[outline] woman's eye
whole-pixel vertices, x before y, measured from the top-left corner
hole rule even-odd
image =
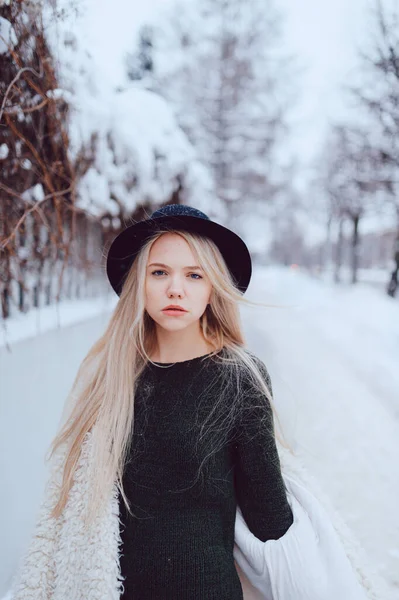
[[[196,280],[198,278],[201,279],[202,279],[202,276],[197,273],[191,273],[188,275],[194,275]],[[154,275],[156,275],[158,273],[166,273],[165,271],[161,270],[156,270],[151,273]]]

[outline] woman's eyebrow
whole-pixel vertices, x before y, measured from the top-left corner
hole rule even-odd
[[[154,266],[160,266],[166,268],[170,268],[169,266],[163,263],[156,262],[154,263],[150,263],[152,264],[148,265],[148,268]],[[187,266],[182,268],[190,269],[194,269],[201,270],[201,267],[196,265],[192,266]]]

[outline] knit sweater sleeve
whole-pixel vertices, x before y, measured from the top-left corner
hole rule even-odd
[[[288,529],[293,522],[293,513],[287,499],[285,484],[282,477],[280,461],[276,445],[274,427],[273,414],[270,403],[266,395],[259,392],[254,383],[250,381],[248,375],[244,375],[241,383],[243,396],[242,405],[236,420],[233,448],[234,468],[236,499],[245,520],[252,533],[263,542],[269,539],[279,539]],[[272,395],[272,389],[270,377],[266,367],[262,361],[256,357],[256,362]]]

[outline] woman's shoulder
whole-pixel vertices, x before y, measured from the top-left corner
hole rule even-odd
[[[256,378],[258,374],[266,384],[272,394],[272,389],[270,373],[265,361],[258,356],[255,352],[247,348],[244,348],[244,357],[240,352],[240,356],[233,352],[226,351],[222,354],[227,360],[224,364],[228,373],[228,379],[234,382],[237,387],[243,387],[247,390],[259,390],[259,384]]]
[[[244,436],[249,435],[249,439],[252,439],[252,434],[256,435],[260,432],[272,432],[274,427],[272,406],[273,394],[271,380],[265,361],[252,351],[246,351],[249,361],[246,361],[240,376],[239,387],[239,399],[236,424],[237,430],[237,435],[241,435],[240,430]]]
[[[249,358],[250,366],[248,370],[248,366],[244,371],[246,374],[246,379],[250,382],[254,382],[253,371],[253,367],[257,370],[262,378],[264,380],[268,387],[271,387],[271,379],[268,367],[266,365],[265,361],[256,354],[251,350],[246,350],[247,357]]]
[[[248,356],[253,362],[260,371],[264,374],[268,374],[268,370],[266,365],[264,361],[256,354],[251,350],[246,350],[246,352]]]

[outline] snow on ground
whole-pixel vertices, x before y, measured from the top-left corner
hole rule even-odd
[[[399,439],[399,302],[366,286],[337,288],[332,284],[321,282],[295,270],[268,268],[257,270],[246,297],[281,307],[261,309],[246,308],[242,311],[248,342],[267,363],[272,378],[275,400],[286,439],[298,453],[360,541],[373,565],[388,583],[392,592],[392,599],[399,596],[399,520],[397,516]]]
[[[360,285],[353,288],[349,285],[340,286],[309,276],[297,269],[263,267],[254,269],[253,279],[245,298],[278,306],[267,308],[242,307],[242,315],[248,345],[266,362],[272,378],[275,402],[286,439],[300,456],[364,547],[370,560],[388,584],[392,593],[382,600],[397,599],[399,588],[399,520],[396,512],[399,484],[396,467],[399,456],[399,376],[397,367],[399,351],[399,302],[374,288]],[[118,298],[112,295],[104,299],[70,303],[60,307],[62,329],[54,329],[54,334],[60,338],[60,349],[73,328],[75,342],[86,347],[104,328],[104,317],[108,317]],[[32,380],[30,406],[42,400],[40,383],[30,371],[29,342],[22,339],[34,335],[37,316],[33,312],[8,323],[8,339],[20,372],[27,379]],[[51,329],[59,327],[54,307],[40,310],[40,338],[30,340],[36,349],[41,340],[46,353]],[[2,389],[12,405],[20,403],[21,389],[15,383],[15,376],[10,375],[10,381],[2,381]],[[16,430],[15,409],[6,413],[10,422],[6,424],[9,431]],[[71,379],[76,369],[76,356],[72,368],[66,363],[64,369],[70,369],[67,379]],[[8,349],[0,347],[0,358]],[[59,409],[52,408],[52,420]]]
[[[79,301],[75,300],[65,300],[60,303],[38,308],[32,308],[27,314],[19,314],[9,319],[1,321],[0,340],[0,348],[22,340],[34,337],[57,328],[61,328],[87,320],[103,313],[107,313],[116,305],[118,298],[114,292],[98,298],[88,298]]]

